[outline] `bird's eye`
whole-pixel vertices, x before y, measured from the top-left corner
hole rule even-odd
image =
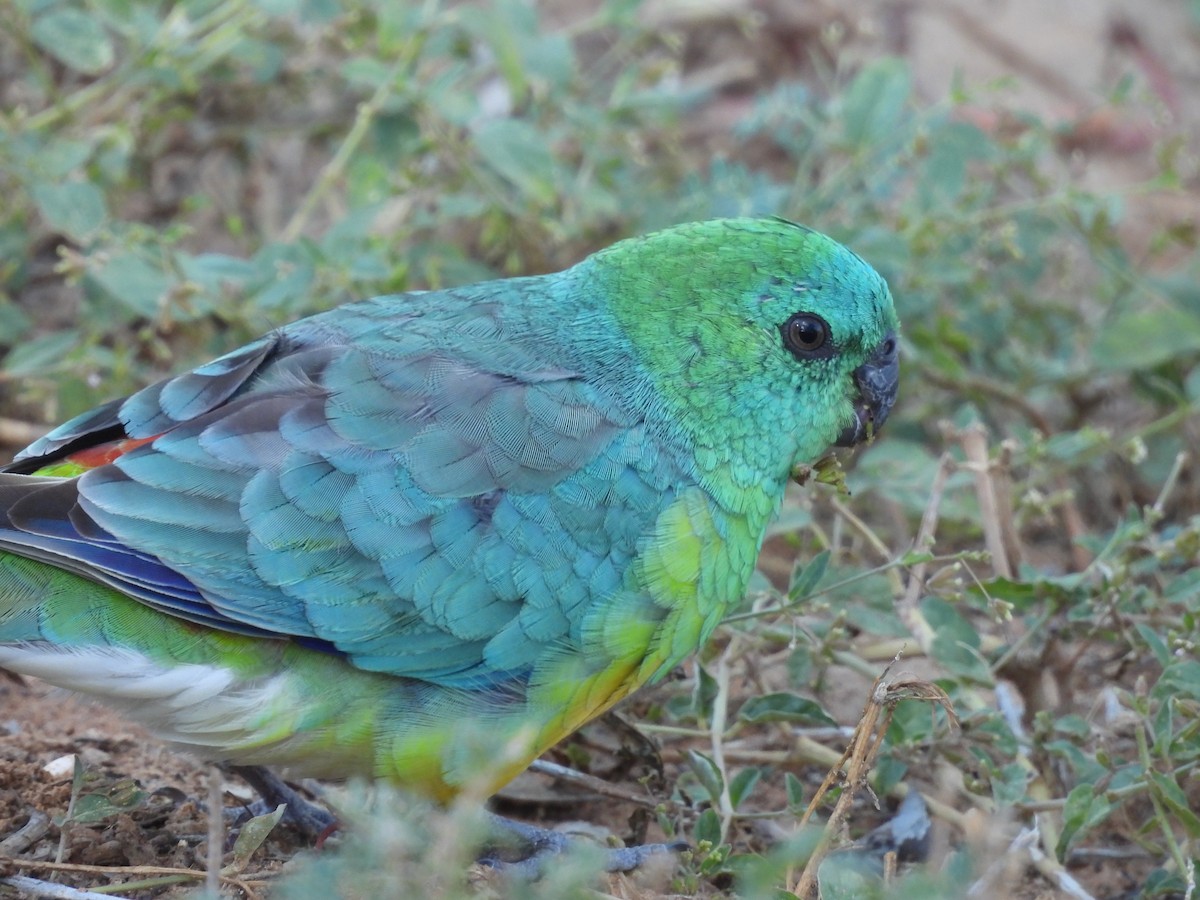
[[[826,347],[829,339],[829,328],[826,322],[818,316],[808,313],[797,313],[790,317],[781,327],[782,336],[785,347],[792,353],[798,357],[812,356]]]

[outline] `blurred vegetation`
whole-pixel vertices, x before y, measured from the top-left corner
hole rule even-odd
[[[844,69],[830,51],[808,70],[758,83],[728,131],[700,135],[696,124],[718,98],[688,67],[688,30],[651,25],[636,0],[542,10],[523,0],[460,4],[343,0],[0,0],[0,417],[11,435],[24,423],[50,423],[221,352],[274,326],[348,299],[559,268],[616,239],[677,221],[733,214],[783,214],[842,239],[887,276],[904,319],[901,403],[882,440],[859,455],[847,477],[853,500],[816,487],[796,492],[773,531],[756,591],[685,678],[641,694],[627,709],[661,745],[669,777],[658,808],[659,825],[696,845],[669,886],[679,892],[771,897],[802,858],[790,828],[830,763],[847,743],[828,724],[853,725],[870,681],[897,651],[950,695],[962,728],[912,700],[897,706],[871,785],[884,798],[904,784],[937,797],[947,843],[937,867],[904,875],[891,896],[960,896],[1037,816],[1044,878],[1091,859],[1089,847],[1127,848],[1144,896],[1182,895],[1200,848],[1200,573],[1195,460],[1200,392],[1200,269],[1194,220],[1127,223],[1127,209],[1150,193],[1196,191],[1195,160],[1182,137],[1160,135],[1153,179],[1113,197],[1077,185],[1063,134],[1029,114],[988,129],[963,112],[996,98],[960,90],[933,106],[917,102],[906,62],[887,58]],[[463,894],[466,852],[431,853],[447,841],[436,812],[388,810],[289,882],[284,896],[384,896],[435,883],[438,897]],[[550,884],[506,887],[513,895],[568,896],[561,871]],[[864,802],[855,836],[879,820]],[[1019,696],[1026,715],[1005,713],[1008,695]],[[1115,109],[1140,100],[1123,91],[1109,99]],[[586,770],[586,752],[564,752]]]

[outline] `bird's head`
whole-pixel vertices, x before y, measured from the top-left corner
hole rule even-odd
[[[895,402],[898,382],[898,322],[889,290],[881,276],[858,256],[825,235],[781,219],[726,219],[684,225],[616,245],[590,259],[590,277],[602,284],[626,351],[634,358],[628,384],[644,379],[669,408],[671,425],[686,432],[703,467],[706,456],[725,457],[724,462],[746,471],[743,480],[784,473],[795,463],[813,461],[831,445],[850,446],[870,439],[886,421]]]

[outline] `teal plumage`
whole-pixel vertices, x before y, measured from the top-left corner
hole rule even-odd
[[[792,467],[839,441],[852,444],[885,419],[895,392],[897,322],[887,286],[866,263],[826,237],[780,220],[727,220],[683,226],[614,246],[561,273],[374,299],[301,320],[213,362],[76,418],[29,447],[0,479],[0,663],[124,705],[166,737],[220,759],[291,764],[323,774],[372,773],[446,797],[467,777],[460,751],[470,727],[516,742],[519,749],[490,779],[499,785],[542,749],[692,652],[740,598]]]

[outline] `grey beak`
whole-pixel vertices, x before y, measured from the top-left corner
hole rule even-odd
[[[845,428],[835,443],[839,446],[853,446],[873,436],[885,423],[895,402],[898,384],[899,372],[898,341],[894,333],[889,333],[881,342],[866,362],[853,372],[854,381],[859,391],[859,398],[855,406],[855,421]]]

